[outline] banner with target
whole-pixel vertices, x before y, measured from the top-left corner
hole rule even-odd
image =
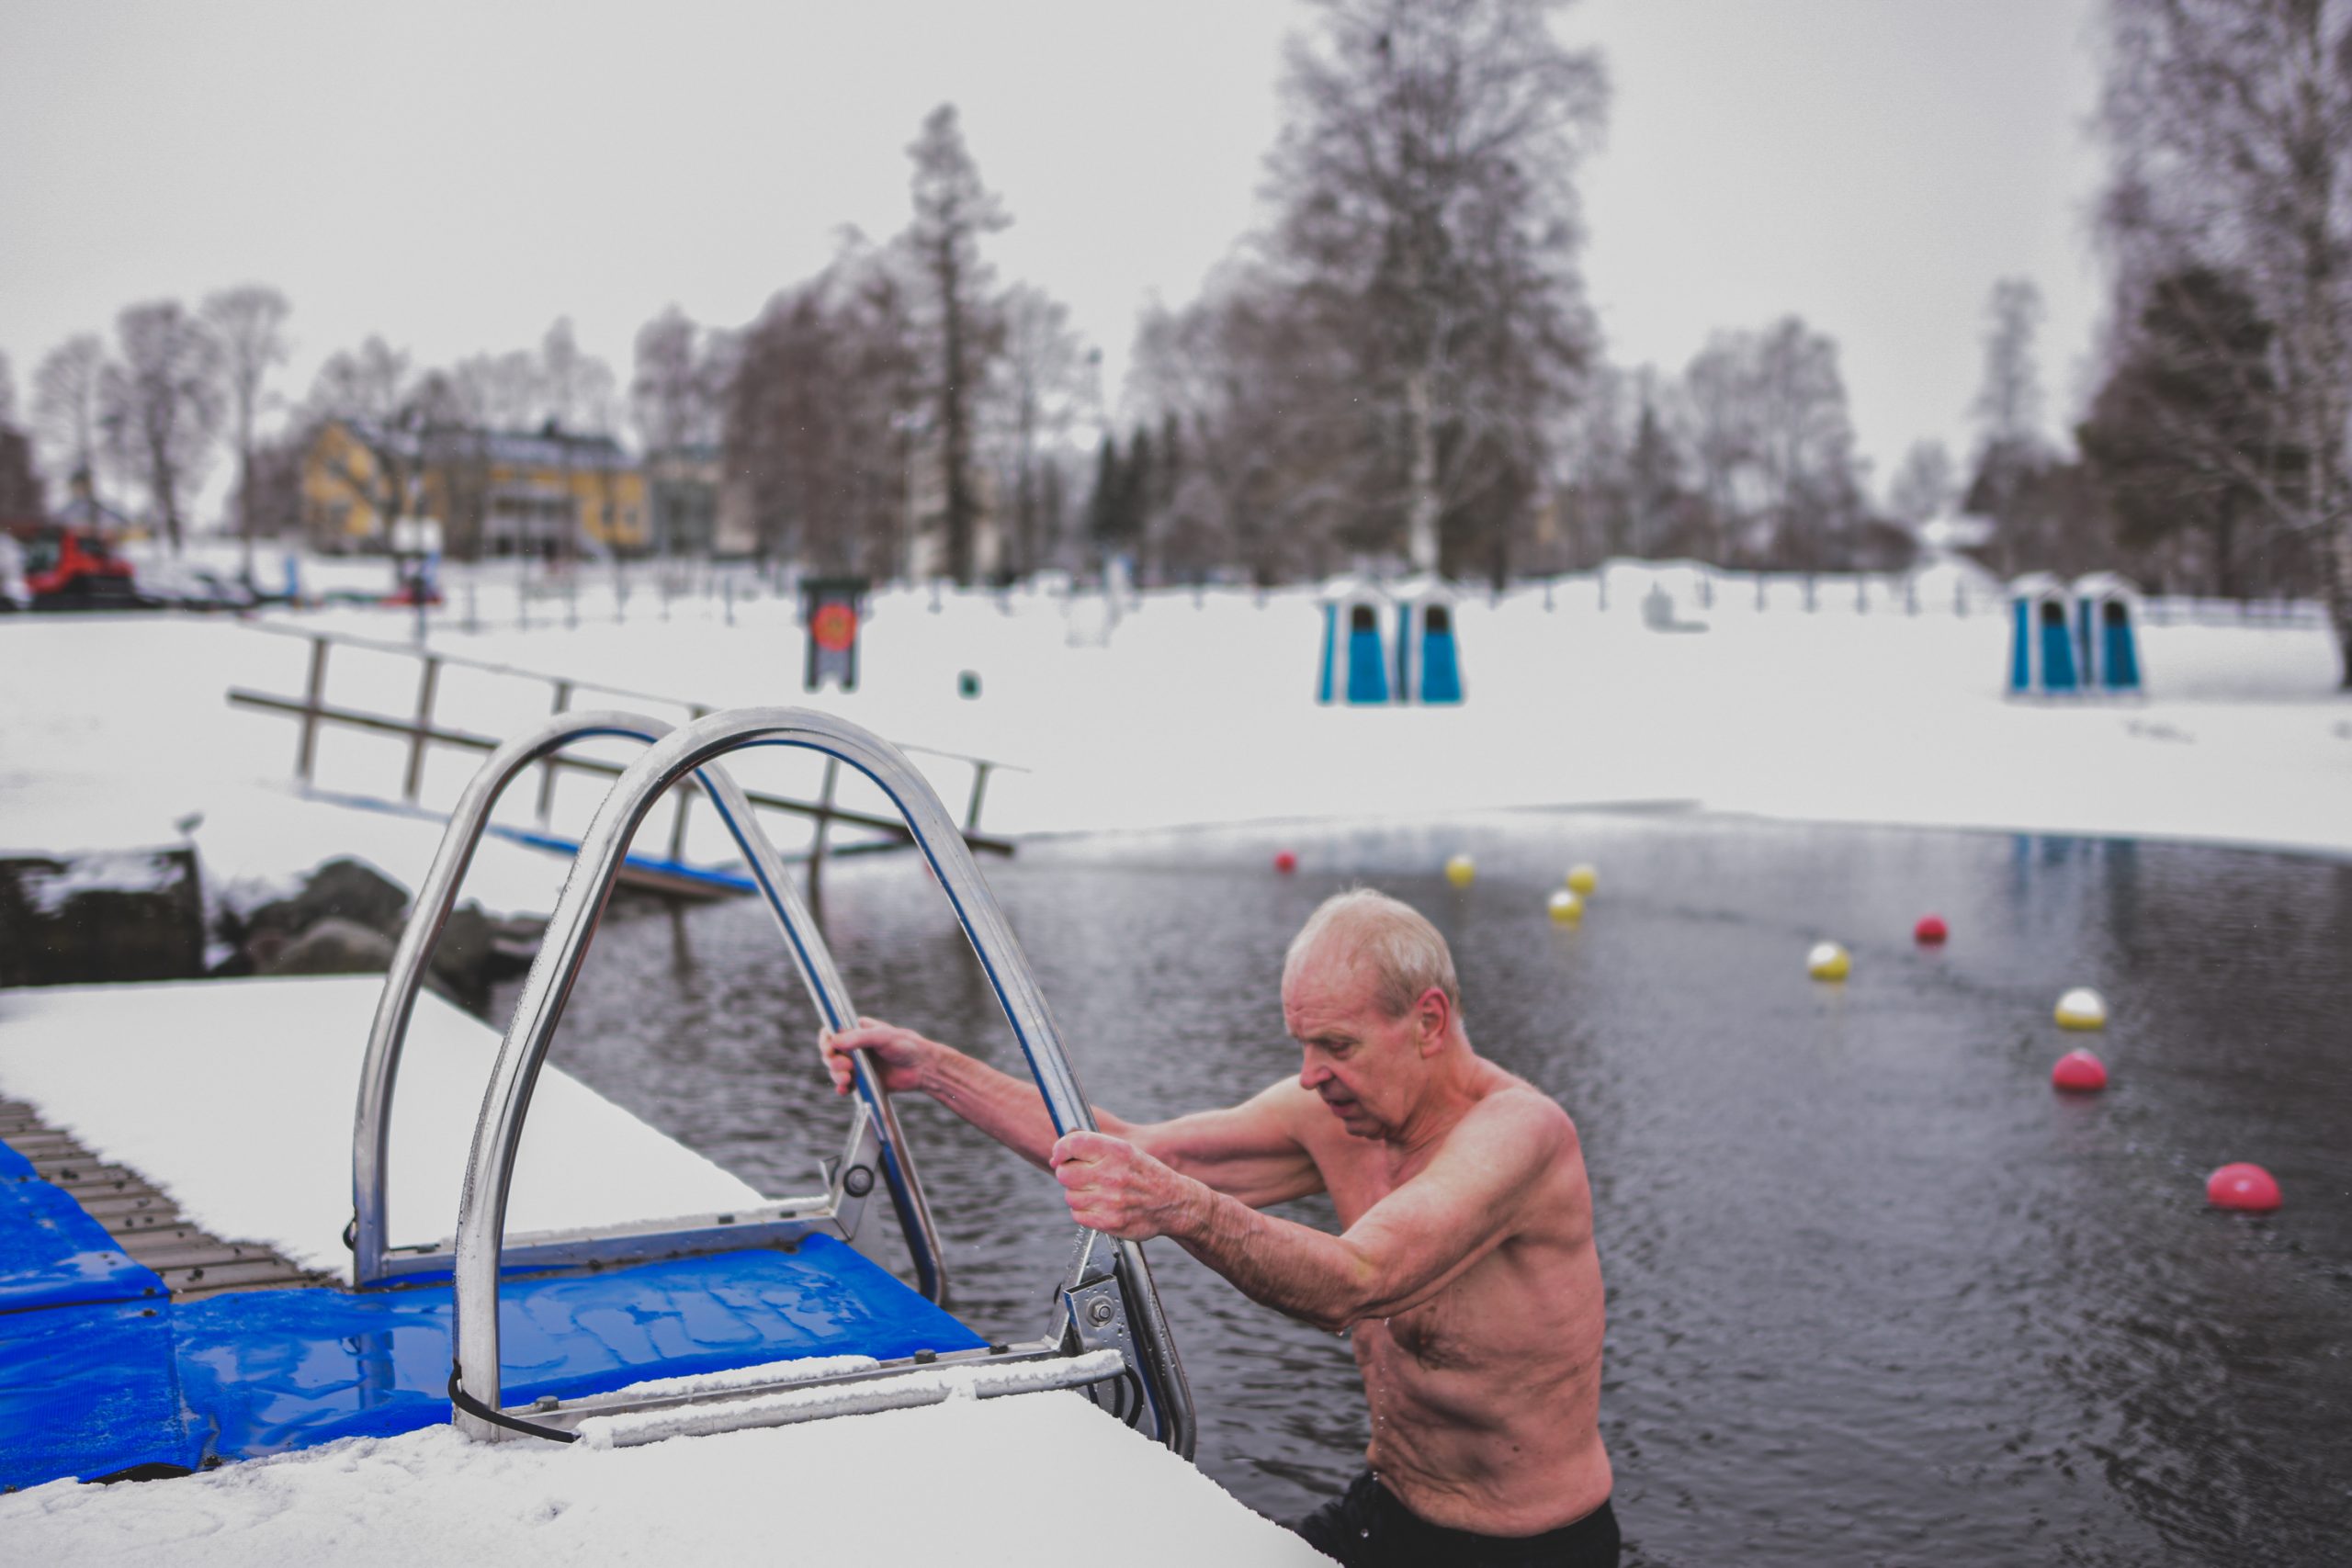
[[[843,692],[855,691],[857,681],[857,646],[869,581],[864,578],[814,578],[801,581],[802,618],[806,632],[804,690],[816,693],[829,680]]]

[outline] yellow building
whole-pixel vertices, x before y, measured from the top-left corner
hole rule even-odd
[[[442,427],[421,432],[377,427],[359,421],[331,420],[322,425],[305,450],[300,479],[304,531],[313,547],[328,551],[379,550],[388,547],[390,519],[430,517],[441,522],[448,553],[461,558],[524,554],[555,557],[634,555],[645,552],[650,536],[645,476],[640,465],[610,436],[565,433],[552,424],[535,434]]]

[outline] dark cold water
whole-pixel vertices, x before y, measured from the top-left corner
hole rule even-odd
[[[1276,994],[1284,943],[1320,897],[1360,879],[1415,902],[1453,942],[1476,1047],[1560,1099],[1583,1133],[1611,1308],[1602,1418],[1634,1563],[2347,1563],[2352,1545],[2352,866],[2293,857],[2122,841],[1787,827],[1689,816],[1504,815],[1442,829],[1251,830],[1046,841],[985,868],[1047,991],[1090,1097],[1144,1120],[1243,1097],[1296,1066]],[[771,1193],[803,1190],[847,1122],[814,1061],[811,1013],[763,909],[746,900],[683,913],[616,908],[576,990],[556,1059],[571,1071]],[[1255,1509],[1287,1518],[1338,1490],[1359,1466],[1366,1423],[1347,1346],[1250,1303],[1164,1242],[1149,1251],[1202,1414],[1201,1467]],[[1053,1183],[924,1101],[902,1111],[948,1242],[956,1309],[991,1337],[1036,1335],[1072,1233]],[[857,1004],[1019,1070],[1017,1054],[936,888],[912,860],[889,856],[829,868],[823,915]],[[2087,1100],[2052,1092],[2056,996],[2080,983],[2107,993],[2109,1091]],[[2288,1206],[2267,1219],[2209,1212],[2204,1175],[2243,1158],[2277,1175]],[[1574,860],[1595,862],[1604,881],[1581,928],[1550,925],[1543,901]],[[1854,951],[1850,982],[1822,987],[1804,976],[1807,945],[1826,935]],[[1932,908],[1952,924],[1947,949],[1915,950],[1911,923]],[[1438,870],[1454,850],[1477,856],[1476,886],[1456,893]],[[1297,875],[1270,871],[1277,844],[1299,852]]]

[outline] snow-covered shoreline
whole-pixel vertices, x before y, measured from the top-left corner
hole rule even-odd
[[[1012,836],[1329,818],[1431,819],[1491,809],[1670,802],[1713,812],[1803,821],[2184,839],[2333,855],[2352,854],[2352,705],[2333,688],[2335,652],[2324,625],[2150,625],[2142,633],[2151,696],[2121,702],[2029,703],[2001,694],[2007,624],[1976,590],[1977,614],[1953,614],[1953,584],[1915,585],[1908,608],[1887,580],[1823,579],[1810,612],[1792,578],[1760,608],[1747,579],[1696,589],[1692,570],[1617,565],[1607,577],[1464,598],[1457,611],[1468,699],[1459,707],[1351,709],[1312,701],[1320,618],[1310,592],[1163,591],[1114,609],[1096,595],[884,591],[865,626],[857,693],[802,693],[800,633],[786,599],[688,595],[664,608],[641,583],[626,603],[588,570],[560,610],[486,570],[437,613],[430,647],[447,656],[435,715],[458,728],[503,736],[547,711],[547,687],[460,666],[479,659],[576,681],[573,705],[630,706],[677,722],[685,709],[597,695],[595,682],[707,705],[817,705],[899,740],[1019,765],[990,775],[983,826]],[[281,886],[331,856],[354,853],[413,888],[430,860],[438,824],[301,799],[292,784],[293,722],[227,706],[231,685],[300,696],[311,644],[217,616],[17,617],[0,626],[0,845],[26,853],[141,847],[192,838],[212,886]],[[495,840],[484,843],[467,891],[494,910],[545,911],[562,880],[560,860]],[[341,649],[331,668],[329,701],[396,717],[414,711],[417,662],[400,652]],[[397,798],[406,750],[396,739],[328,731],[320,743],[320,788]],[[268,616],[272,628],[404,640],[412,622],[400,611],[339,608]],[[729,763],[752,786],[812,794],[810,761],[768,755]],[[434,752],[422,804],[446,807],[473,764],[470,754]],[[917,753],[953,808],[969,793],[968,765]],[[560,793],[557,826],[582,826],[599,791],[581,778]],[[1658,631],[1637,602],[1652,584],[1672,587],[1679,632]],[[727,859],[731,848],[707,820],[691,841],[695,857]],[[785,818],[772,825],[787,852],[806,828]]]

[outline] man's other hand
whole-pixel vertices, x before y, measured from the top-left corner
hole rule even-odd
[[[854,1085],[850,1052],[865,1051],[884,1089],[892,1093],[922,1089],[922,1064],[925,1054],[937,1048],[933,1043],[913,1032],[863,1016],[855,1027],[837,1032],[820,1030],[819,1046],[837,1094],[848,1094]]]
[[[1124,1139],[1099,1133],[1078,1131],[1065,1134],[1055,1144],[1048,1159],[1074,1219],[1082,1225],[1127,1241],[1180,1234],[1198,1221],[1198,1212],[1212,1195],[1200,1183],[1175,1171]]]

